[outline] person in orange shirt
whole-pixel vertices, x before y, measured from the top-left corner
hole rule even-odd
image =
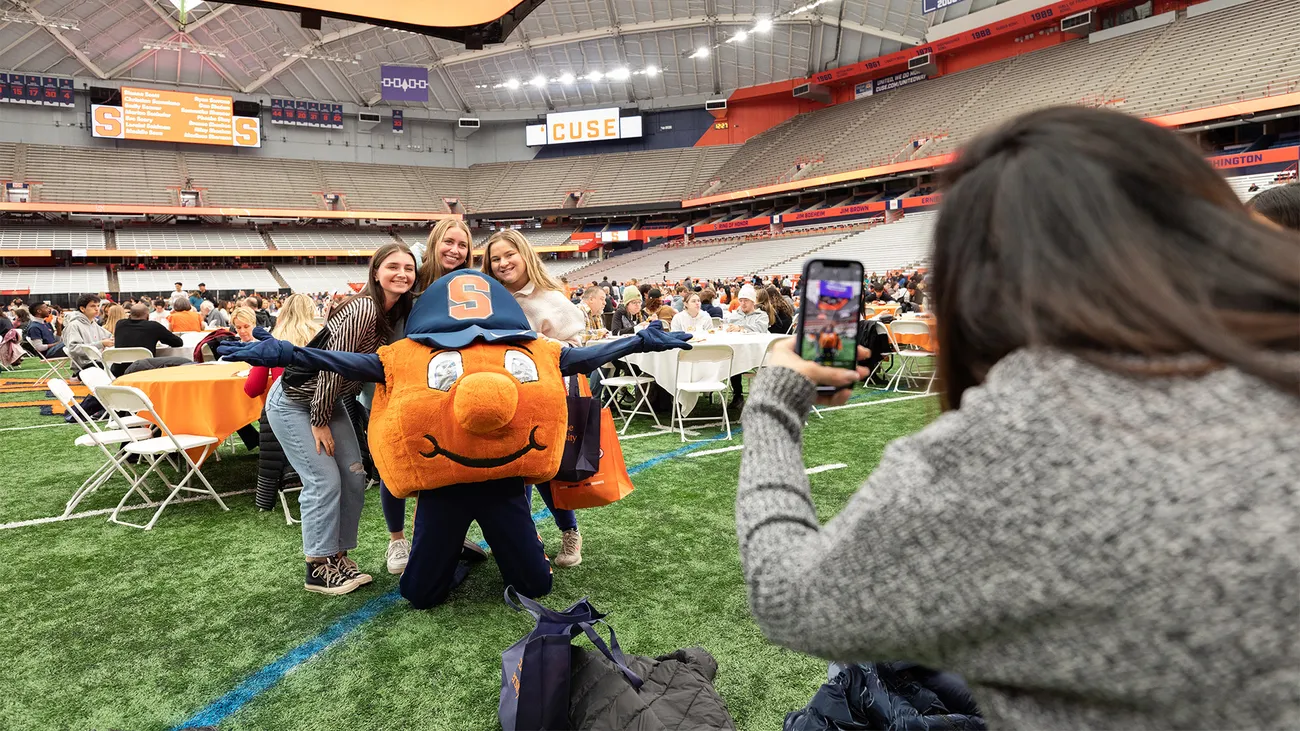
[[[177,297],[173,303],[173,312],[167,317],[172,333],[189,332],[200,332],[204,330],[202,319],[198,312],[194,311],[192,306],[187,300]]]

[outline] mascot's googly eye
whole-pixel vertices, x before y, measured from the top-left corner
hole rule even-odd
[[[538,382],[538,372],[535,362],[523,352],[515,350],[507,350],[504,357],[504,364],[507,371],[521,383]]]
[[[430,362],[428,368],[428,387],[447,393],[463,373],[463,365],[461,353],[453,351],[447,351],[436,354]]]

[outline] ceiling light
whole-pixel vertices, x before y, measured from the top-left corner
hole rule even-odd
[[[710,49],[707,47],[699,47],[695,52],[690,55],[690,58],[704,58],[708,57],[710,53]]]
[[[594,82],[598,82],[604,77],[601,71],[593,70],[587,74],[584,78],[589,81]]]
[[[569,85],[575,83],[575,78],[573,74],[568,72],[564,72],[566,73],[561,74],[558,80],[562,84]]]
[[[532,86],[539,88],[546,86],[547,81],[545,77],[539,74],[531,79],[529,82]]]
[[[11,22],[23,24],[30,24],[54,29],[79,30],[76,20],[47,16],[42,16],[38,18],[35,14],[31,14],[3,9],[0,13],[0,22]]]
[[[627,81],[630,77],[630,73],[628,69],[624,68],[617,68],[608,73],[607,78],[617,81]]]
[[[729,42],[743,42],[748,36],[747,32],[743,30],[738,30],[729,40]]]
[[[767,33],[772,29],[773,25],[771,19],[765,18],[760,18],[757,22],[754,29],[754,33]]]
[[[510,78],[505,83],[505,87],[510,90],[515,90],[519,88],[520,84],[518,79]]]
[[[648,65],[644,71],[645,75],[652,77],[657,75],[659,71],[657,67],[653,65]]]

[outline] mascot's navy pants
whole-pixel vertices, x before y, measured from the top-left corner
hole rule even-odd
[[[532,518],[522,477],[454,485],[418,492],[410,557],[400,581],[400,593],[417,609],[431,608],[445,601],[451,590],[463,580],[467,570],[459,565],[464,541],[471,522],[477,521],[498,565],[505,585],[512,586],[522,595],[535,599],[550,592],[552,585],[551,568]]]

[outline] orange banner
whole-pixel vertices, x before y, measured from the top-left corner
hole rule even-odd
[[[798,212],[780,215],[782,224],[788,224],[806,221],[833,218],[855,216],[865,216],[886,211],[886,204],[883,200],[868,203]]]
[[[768,226],[771,222],[771,216],[762,216],[753,218],[693,226],[692,231],[693,235],[704,233],[733,231]]]
[[[126,87],[121,87],[122,106],[91,105],[92,136],[105,138],[195,144],[209,144],[242,147],[261,147],[260,118],[233,116],[233,99],[229,96]]]
[[[1293,162],[1300,160],[1300,147],[1286,147],[1288,148],[1271,149],[1215,156],[1207,159],[1215,169],[1228,169],[1280,163]]]
[[[391,23],[407,25],[449,28],[486,24],[500,19],[521,4],[520,0],[476,0],[472,2],[461,2],[457,0],[426,0],[420,3],[409,0],[367,0],[363,3],[356,0],[267,0],[259,2],[241,2],[235,0],[233,4],[269,6],[293,12],[315,11],[339,17],[353,18],[380,25]]]
[[[809,178],[782,184],[773,185],[692,199],[682,201],[683,208],[705,205],[825,185],[920,169],[940,168],[953,159],[953,154],[945,154],[858,170]]]

